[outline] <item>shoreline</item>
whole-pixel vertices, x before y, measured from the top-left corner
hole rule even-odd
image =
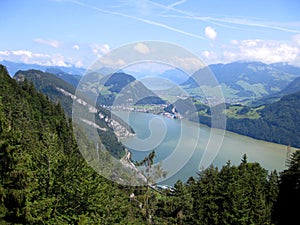
[[[138,169],[131,160],[131,152],[127,149],[125,147],[125,154],[120,160],[121,164],[126,167],[130,169],[135,172],[137,177],[135,178],[142,179],[143,182],[147,183],[147,179]]]

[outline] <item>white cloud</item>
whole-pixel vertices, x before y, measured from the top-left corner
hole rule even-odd
[[[84,67],[84,65],[82,61],[79,60],[74,63],[75,67]]]
[[[227,62],[239,60],[256,61],[261,61],[265,63],[286,62],[293,63],[295,64],[300,54],[300,45],[297,45],[297,41],[291,42],[286,42],[271,40],[267,40],[255,39],[253,40],[231,41],[232,45],[228,47],[223,53],[223,61]]]
[[[20,56],[25,56],[31,58],[33,54],[32,53],[31,51],[25,50],[18,50],[14,51],[11,51],[13,55]]]
[[[10,52],[8,51],[0,51],[0,55],[2,55],[6,56],[10,55]]]
[[[182,57],[174,56],[171,60],[173,65],[176,65],[176,67],[181,69],[185,71],[185,72],[192,73],[196,71],[205,66],[204,62],[202,61],[197,57]]]
[[[80,49],[79,45],[76,44],[72,46],[73,49],[78,50]]]
[[[208,26],[205,28],[205,36],[210,39],[214,39],[213,40],[217,37],[217,32],[212,27]]]
[[[98,56],[96,57],[100,57],[102,56],[110,51],[110,46],[107,44],[100,45],[96,44],[92,44],[91,46],[92,52],[96,55]]]
[[[35,53],[31,51],[27,50],[14,50],[10,51],[1,51],[0,54],[0,60],[6,60],[16,62],[20,62],[30,64],[36,64],[48,66],[68,66],[70,65],[65,62],[65,60],[63,56],[59,54],[51,55],[40,53]],[[5,53],[6,54],[1,54],[1,53]]]
[[[208,64],[210,64],[219,62],[218,56],[214,51],[210,51],[206,50],[201,53],[201,54],[205,63]]]
[[[238,44],[238,41],[236,40],[231,40],[231,44],[236,45]]]
[[[212,54],[208,51],[203,51],[202,54],[202,55],[207,58]]]
[[[139,43],[134,46],[134,50],[135,50],[140,53],[143,54],[147,54],[149,53],[149,49],[148,46],[142,43]]]
[[[55,40],[46,40],[41,38],[38,38],[34,39],[34,42],[41,44],[47,45],[55,48],[58,48],[61,44],[59,41]]]

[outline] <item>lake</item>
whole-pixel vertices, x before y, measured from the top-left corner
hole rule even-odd
[[[195,176],[200,169],[206,168],[211,164],[220,168],[229,160],[234,165],[238,165],[241,161],[242,155],[247,154],[248,162],[258,162],[263,167],[268,170],[273,170],[282,171],[285,167],[287,146],[277,144],[259,140],[229,132],[210,128],[204,125],[184,120],[174,119],[168,118],[164,116],[138,112],[132,112],[116,111],[115,114],[131,125],[137,136],[122,139],[122,143],[132,152],[132,161],[140,161],[153,150],[156,152],[155,163],[161,163],[164,170],[168,172],[167,177],[162,183],[167,184],[174,184],[178,179],[185,181],[191,176]]]

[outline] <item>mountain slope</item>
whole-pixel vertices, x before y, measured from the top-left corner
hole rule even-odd
[[[253,108],[240,106],[237,112],[238,116],[227,116],[226,130],[258,139],[291,146],[299,148],[300,146],[300,121],[299,117],[300,113],[300,91],[283,97],[278,101],[271,104],[265,105],[258,108]],[[205,113],[199,113],[199,122],[211,126],[211,118],[209,114]],[[238,106],[226,105],[227,110],[233,107],[237,107]]]
[[[85,95],[78,99],[78,96],[75,96],[75,87],[69,84],[52,74],[36,70],[30,70],[26,71],[18,71],[14,77],[17,81],[22,82],[26,79],[34,84],[37,89],[49,97],[52,101],[60,103],[69,117],[72,117],[73,109],[73,100],[79,104],[80,103],[85,104],[80,106],[86,113],[94,113],[96,123],[103,129],[98,129],[98,132],[101,138],[104,145],[107,149],[114,157],[119,158],[125,154],[124,148],[116,136],[121,137],[124,135],[132,135],[133,131],[132,128],[125,123],[118,117],[113,115],[107,110],[99,106],[93,107],[89,104],[89,100]],[[91,112],[84,110],[88,107]],[[98,118],[101,113],[102,118]]]
[[[289,94],[295,93],[299,91],[300,91],[300,77],[297,77],[290,83],[285,88],[278,92],[267,96],[262,98],[257,99],[250,103],[251,106],[256,106],[266,104],[270,104],[277,101],[282,97]]]
[[[74,87],[78,87],[77,86],[80,80],[81,76],[79,75],[69,74],[58,68],[47,68],[45,72],[50,73],[55,75],[61,79],[74,86]]]
[[[70,84],[57,77],[52,74],[43,72],[38,70],[28,70],[26,71],[18,71],[15,75],[14,77],[17,81],[22,82],[26,79],[30,82],[33,82],[36,88],[40,91],[46,95],[54,102],[55,102],[59,101],[62,105],[62,106],[68,115],[71,116],[72,114],[72,99],[68,96],[67,96],[58,89],[62,89],[68,92],[74,94],[75,92],[75,87]]]
[[[121,73],[115,73],[105,77],[100,80],[100,84],[97,89],[101,91],[97,101],[101,105],[105,105],[109,106],[114,105],[121,105],[150,104],[162,104],[166,103],[153,92],[147,88],[144,84],[137,80],[132,76],[128,74],[120,72]]]
[[[281,96],[294,93],[300,91],[300,77],[295,78],[287,87],[286,87],[281,91],[279,93]]]
[[[300,68],[296,66],[290,65],[287,63],[272,63],[274,64],[269,64],[273,67],[279,70],[287,73],[297,75],[295,76],[300,76]]]
[[[224,94],[226,99],[238,98],[243,99],[252,98],[256,98],[269,95],[280,91],[284,88],[294,79],[298,76],[300,76],[296,69],[298,67],[278,66],[270,65],[259,62],[235,62],[227,64],[215,64],[209,65],[209,68],[215,76],[220,85],[222,86]],[[200,86],[194,81],[199,79],[200,85],[210,85],[208,80],[203,80],[203,76],[207,73],[207,67],[194,73],[191,79],[184,83],[183,84],[184,88],[188,90]]]
[[[104,219],[109,224],[127,223],[127,219],[120,215],[125,215],[129,212],[128,201],[129,192],[118,187],[98,174],[81,155],[73,134],[86,138],[82,144],[90,154],[90,160],[92,153],[96,150],[91,142],[79,128],[73,131],[72,125],[60,106],[51,102],[42,94],[37,92],[33,86],[26,82],[18,83],[9,76],[5,68],[0,64],[0,170],[0,224],[100,224]],[[104,163],[110,165],[109,159],[103,151],[103,160],[95,161],[100,165]],[[117,174],[118,170],[111,165],[111,169]]]

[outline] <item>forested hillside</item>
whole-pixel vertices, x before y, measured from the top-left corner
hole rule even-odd
[[[300,92],[292,94],[282,97],[280,101],[267,105],[261,110],[259,111],[260,115],[260,119],[241,119],[229,118],[227,121],[227,129],[234,132],[249,136],[255,138],[269,141],[282,144],[289,145],[296,147],[300,147],[300,121],[299,117],[300,113]]]
[[[49,97],[52,102],[58,103],[58,101],[70,119],[72,116],[73,99],[75,96],[76,88],[70,84],[63,80],[57,77],[53,74],[36,70],[28,70],[26,71],[19,71],[15,74],[14,79],[21,83],[25,81],[32,82],[36,89],[44,94]],[[95,122],[107,131],[103,132],[103,130],[98,130],[103,143],[108,150],[114,156],[118,158],[122,157],[124,154],[124,148],[119,142],[117,138],[111,125],[112,119],[119,124],[120,129],[124,131],[123,133],[129,132],[132,133],[134,132],[131,127],[116,116],[112,117],[111,112],[103,108],[96,104],[95,109],[98,113],[100,113],[104,116],[101,120],[96,112],[95,117]],[[89,104],[90,100],[85,96],[81,95],[80,98]],[[114,128],[115,130],[118,128]]]
[[[36,88],[38,90],[46,95],[54,102],[60,102],[62,106],[68,115],[71,116],[72,114],[72,101],[70,97],[65,95],[65,94],[58,90],[58,88],[62,89],[70,93],[74,94],[75,92],[75,87],[50,73],[39,71],[41,70],[29,70],[25,71],[19,70],[14,76],[14,77],[18,82],[22,82],[26,80],[28,81],[26,82],[32,82]]]
[[[46,97],[35,90],[34,86],[26,82],[18,83],[9,77],[5,68],[1,65],[0,73],[0,224],[154,224],[291,224],[287,222],[295,220],[297,209],[289,203],[299,199],[299,172],[300,162],[299,151],[293,155],[289,168],[278,177],[276,172],[268,172],[257,163],[249,163],[245,155],[239,166],[233,166],[229,162],[220,169],[212,167],[200,172],[197,178],[190,178],[186,185],[179,181],[174,185],[174,192],[150,190],[149,186],[129,187],[118,185],[104,178],[95,172],[82,157],[75,141],[70,119],[68,119],[60,105],[52,102]],[[89,149],[94,148],[87,138],[85,144]],[[74,135],[85,135],[78,128]],[[146,165],[151,169],[151,162]]]
[[[251,107],[240,105],[233,105],[227,104],[223,106],[217,104],[214,109],[210,109],[209,107],[198,102],[194,103],[193,104],[195,108],[192,114],[183,116],[190,120],[211,126],[211,111],[214,110],[215,112],[222,113],[227,115],[226,130],[258,139],[281,144],[288,145],[299,148],[300,146],[300,121],[299,117],[300,113],[300,91],[283,97],[278,101],[273,103],[251,108]],[[182,104],[178,100],[174,105],[178,105]],[[217,107],[220,107],[226,110],[218,110]],[[218,115],[214,114],[215,118],[217,119]],[[185,100],[185,102],[192,101],[190,100]]]
[[[5,69],[2,65],[0,71],[0,139],[1,159],[0,168],[0,224],[76,224],[80,222],[88,224],[116,224],[125,219],[128,209],[126,202],[127,198],[127,191],[122,191],[113,184],[96,173],[81,156],[74,138],[71,122],[66,116],[60,105],[52,103],[44,95],[37,92],[33,86],[26,82],[19,86],[16,81],[10,78]]]

